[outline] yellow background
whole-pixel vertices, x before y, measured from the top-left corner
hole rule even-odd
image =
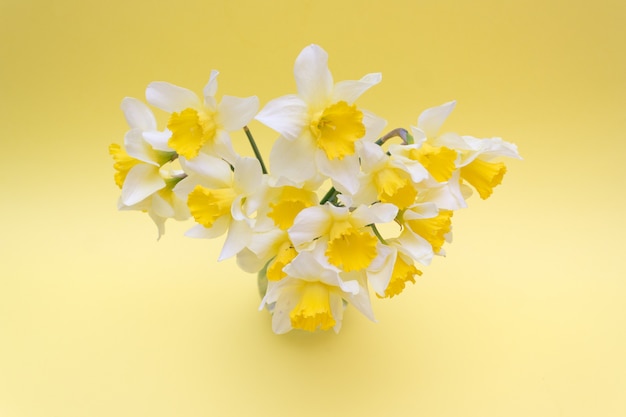
[[[624,262],[626,151],[626,2],[620,1],[339,1],[71,1],[0,0],[0,185],[0,417],[211,416],[369,416],[626,416],[626,269]],[[192,224],[168,222],[166,235],[157,243],[156,229],[148,217],[136,212],[119,212],[108,143],[121,143],[127,127],[118,105],[124,96],[142,97],[149,81],[165,80],[200,92],[213,68],[221,70],[218,95],[258,96],[261,102],[295,91],[292,62],[303,47],[316,42],[328,51],[335,80],[360,78],[364,73],[382,71],[383,82],[365,94],[359,104],[389,120],[389,128],[414,125],[421,110],[454,99],[459,101],[445,129],[480,137],[499,136],[518,145],[524,161],[511,161],[504,182],[487,202],[472,198],[469,209],[454,214],[454,241],[415,284],[394,300],[372,300],[379,323],[373,324],[349,307],[341,333],[273,335],[268,313],[259,311],[254,276],[239,272],[233,260],[216,263],[219,241],[192,240],[181,235]],[[256,122],[251,125],[266,155],[275,136]],[[243,136],[237,133],[238,149],[248,152]]]

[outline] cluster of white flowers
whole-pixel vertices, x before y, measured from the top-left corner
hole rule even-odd
[[[271,100],[259,111],[258,98],[216,97],[218,71],[213,71],[200,99],[194,92],[162,81],[149,84],[145,99],[151,105],[170,114],[166,128],[159,130],[151,109],[138,99],[125,98],[121,106],[130,127],[121,146],[114,144],[108,148],[115,161],[115,183],[121,188],[120,209],[146,211],[157,225],[161,237],[166,219],[184,220],[192,216],[197,224],[186,233],[190,237],[213,238],[227,234],[218,260],[236,257],[238,266],[267,280],[260,308],[271,311],[273,332],[284,333],[294,329],[340,331],[345,304],[351,304],[373,321],[370,291],[382,298],[397,296],[420,272],[418,265],[427,266],[435,255],[444,255],[443,244],[451,239],[451,218],[454,211],[464,207],[474,188],[484,200],[501,181],[506,169],[499,157],[519,158],[516,146],[497,138],[480,139],[454,133],[441,133],[440,128],[455,106],[454,101],[423,111],[410,131],[400,128],[383,135],[386,121],[354,104],[361,94],[381,81],[380,73],[369,74],[357,81],[334,82],[327,64],[327,53],[317,45],[309,45],[297,56],[294,70],[298,93]],[[267,170],[247,124],[255,119],[279,133],[270,155],[271,174]],[[241,156],[234,150],[229,133],[244,128],[256,157]]]

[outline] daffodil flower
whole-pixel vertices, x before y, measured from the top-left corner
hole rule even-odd
[[[361,205],[352,211],[347,207],[336,207],[328,204],[321,206],[315,206],[304,209],[296,217],[293,225],[288,231],[291,240],[298,250],[310,250],[316,246],[322,245],[329,263],[346,272],[365,270],[377,256],[381,243],[368,225],[379,223],[389,223],[394,219],[398,211],[397,207],[390,204],[379,203],[368,207]]]
[[[469,136],[451,135],[444,135],[437,141],[444,146],[453,148],[460,153],[460,158],[458,164],[461,179],[465,181],[475,188],[481,198],[486,200],[492,193],[494,188],[502,182],[503,177],[506,172],[506,167],[504,163],[496,160],[497,158],[506,157],[521,159],[518,153],[516,145],[504,141],[500,138],[489,138],[481,139]]]
[[[297,184],[314,178],[320,174],[332,179],[334,186],[344,192],[355,193],[358,188],[359,163],[356,144],[360,141],[375,141],[385,125],[385,121],[357,107],[353,102],[364,92],[381,81],[380,73],[369,74],[357,81],[344,81],[335,84],[327,65],[328,57],[326,52],[318,45],[310,45],[303,50],[296,59],[294,70],[298,94],[284,96],[270,101],[255,118],[281,134],[275,143],[270,155],[270,163],[274,176],[288,178]]]
[[[258,100],[256,96],[245,98],[240,98],[224,95],[219,103],[216,98],[218,72],[213,69],[209,80],[203,91],[203,101],[193,91],[165,82],[153,82],[147,87],[146,94],[147,101],[154,106],[171,114],[166,128],[172,133],[167,144],[185,159],[194,159],[202,152],[222,158],[231,163],[237,159],[228,133],[242,128],[252,119],[258,110]]]
[[[254,158],[246,157],[240,157],[233,163],[233,171],[227,162],[208,155],[202,154],[190,161],[181,161],[185,170],[189,175],[177,185],[174,191],[186,200],[191,214],[198,224],[188,231],[185,235],[196,238],[214,238],[228,233],[220,255],[219,261],[235,255],[247,245],[252,235],[252,228],[254,224],[254,214],[262,202],[260,198],[263,193],[264,184],[266,180],[262,173],[259,161]]]
[[[267,305],[272,305],[272,328],[275,333],[282,334],[294,329],[309,331],[333,329],[336,333],[341,329],[344,308],[343,299],[351,304],[367,317],[374,320],[366,282],[358,279],[346,280],[341,279],[337,270],[328,268],[318,262],[316,258],[310,253],[305,252],[300,254],[284,268],[285,278],[278,281],[270,281],[266,294],[261,302],[260,309]]]
[[[145,104],[136,99],[128,97],[122,101],[121,106],[130,129],[125,135],[123,148],[115,143],[110,146],[109,150],[115,161],[114,167],[116,171],[115,178],[116,183],[122,190],[118,208],[122,210],[136,210],[147,211],[157,226],[160,237],[164,232],[164,223],[167,218],[174,218],[182,221],[190,216],[183,202],[178,199],[172,191],[174,187],[185,175],[183,171],[174,167],[170,163],[176,156],[175,152],[164,145],[162,139],[165,135],[157,130],[156,122],[153,113]]]
[[[256,220],[253,230],[253,235],[246,249],[238,254],[237,262],[245,271],[256,272],[267,263],[267,277],[271,280],[283,275],[281,271],[282,267],[297,255],[286,231],[292,226],[296,216],[304,209],[318,204],[318,196],[313,190],[306,188],[299,188],[292,185],[284,185],[282,186],[269,186],[265,188],[266,194],[261,198],[264,204],[258,208]]]
[[[412,253],[407,249],[399,239],[395,238],[386,239],[386,244],[387,252],[385,256],[380,258],[379,262],[372,266],[368,274],[368,278],[374,290],[379,298],[390,298],[401,293],[404,289],[407,282],[415,283],[415,276],[422,275],[422,272],[415,267],[415,260]]]
[[[399,221],[403,228],[398,240],[403,246],[412,258],[424,265],[429,265],[434,255],[444,255],[445,252],[442,247],[446,241],[451,241],[451,218],[454,211],[437,208],[436,204],[430,202],[425,203],[419,203],[404,211]]]
[[[360,187],[354,198],[355,203],[369,204],[376,201],[394,204],[399,210],[403,210],[414,204],[418,193],[416,185],[428,177],[428,172],[419,164],[406,164],[391,154],[387,154],[379,145],[364,146],[361,155],[361,167],[363,174],[360,178]]]

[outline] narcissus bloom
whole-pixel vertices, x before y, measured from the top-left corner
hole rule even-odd
[[[185,173],[171,164],[177,155],[162,142],[168,136],[157,130],[156,122],[153,114],[149,108],[139,100],[127,97],[122,102],[122,108],[130,129],[125,135],[123,147],[117,144],[110,145],[109,151],[114,159],[115,181],[122,191],[119,204],[120,210],[138,210],[147,212],[158,227],[159,237],[164,233],[164,223],[167,218],[174,218],[178,220],[185,220],[189,215],[184,203],[172,193],[174,186],[184,177]]]
[[[355,105],[354,101],[367,90],[381,81],[381,73],[371,73],[356,81],[344,81],[335,84],[328,68],[328,54],[318,45],[310,45],[304,49],[296,59],[294,73],[298,91],[297,95],[288,95],[270,101],[255,118],[280,133],[281,137],[276,141],[270,156],[270,162],[274,176],[287,178],[298,183],[306,181],[321,175],[331,179],[337,188],[349,193],[355,193],[358,188],[359,163],[356,144],[360,141],[375,141],[385,125],[385,121]]]
[[[228,132],[240,129],[250,122],[258,110],[258,97],[239,98],[230,96],[223,96],[219,103],[215,97],[217,90],[217,80],[218,72],[213,70],[209,80],[203,91],[203,100],[190,90],[165,82],[154,82],[149,85],[146,91],[147,102],[171,114],[166,128],[172,133],[167,144],[185,159],[192,159],[198,156],[201,151],[210,154],[214,154],[230,162],[236,160],[236,154],[233,149]]]
[[[186,198],[190,212],[197,224],[187,232],[187,236],[199,238],[214,238],[227,233],[227,237],[219,259],[225,259],[235,255],[245,247],[250,238],[255,219],[254,214],[261,203],[260,197],[263,192],[264,180],[258,160],[248,157],[239,157],[232,166],[220,159],[206,155],[200,155],[192,161],[183,161],[183,166],[190,175],[178,184],[174,191],[182,198]]]
[[[344,300],[351,304],[367,317],[374,321],[374,316],[372,311],[366,282],[356,279],[344,281],[336,270],[328,268],[321,264],[312,253],[305,252],[300,254],[284,268],[286,277],[278,281],[269,281],[267,292],[261,303],[261,309],[266,305],[271,305],[273,331],[278,334],[285,333],[293,329],[299,329],[309,331],[334,329],[338,333],[342,324],[344,305]]]

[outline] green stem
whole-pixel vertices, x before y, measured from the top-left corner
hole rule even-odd
[[[371,227],[374,233],[381,243],[387,245],[387,243],[378,230],[375,224],[373,224],[373,223],[367,226]]]
[[[322,205],[331,200],[332,200],[337,196],[338,192],[334,187],[331,187],[329,190],[320,201],[320,205]]]
[[[402,128],[398,128],[391,131],[376,141],[376,144],[382,145],[388,140],[394,137],[400,137],[403,141],[403,145],[409,145],[414,143],[413,137],[406,129]]]
[[[252,135],[248,127],[244,125],[243,129],[247,137],[254,152],[255,156],[259,162],[261,166],[263,174],[267,174],[268,173],[262,157],[260,152]]]

